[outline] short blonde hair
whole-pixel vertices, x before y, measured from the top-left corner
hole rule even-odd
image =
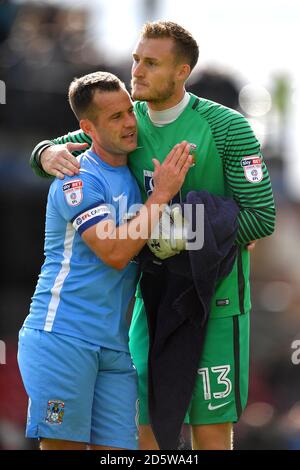
[[[175,54],[188,63],[192,70],[195,66],[199,57],[199,48],[197,42],[189,32],[178,24],[170,21],[158,21],[156,22],[147,22],[143,27],[141,33],[141,37],[150,39],[167,38],[172,38],[174,42]]]

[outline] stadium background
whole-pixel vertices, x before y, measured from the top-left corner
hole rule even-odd
[[[193,33],[200,45],[200,62],[189,83],[189,90],[239,110],[248,117],[262,143],[273,185],[277,206],[277,226],[274,236],[258,243],[252,257],[252,326],[250,392],[248,406],[236,429],[236,449],[300,449],[300,363],[300,355],[295,348],[300,348],[300,255],[299,244],[300,222],[300,153],[299,138],[300,110],[299,89],[300,75],[298,57],[300,6],[298,0],[254,0],[248,2],[212,0],[205,2],[198,0],[150,0],[30,1],[0,0],[0,205],[1,209],[0,332],[0,449],[27,449],[34,445],[23,437],[26,408],[26,399],[16,364],[17,333],[26,315],[43,257],[43,235],[46,198],[49,182],[35,177],[29,168],[28,161],[31,150],[36,142],[77,128],[77,124],[67,104],[66,93],[71,78],[99,69],[106,69],[118,74],[128,85],[130,80],[130,53],[142,24],[147,20],[168,19],[180,22]]]

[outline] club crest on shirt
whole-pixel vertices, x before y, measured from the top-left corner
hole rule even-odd
[[[83,194],[82,190],[83,184],[82,180],[79,179],[77,180],[70,181],[64,184],[63,183],[62,189],[67,203],[71,206],[77,206],[81,203],[83,198]]]
[[[49,400],[48,402],[46,416],[45,421],[50,424],[61,424],[63,420],[64,413],[64,409],[65,405],[64,402],[57,400]]]
[[[195,154],[195,153],[197,149],[197,145],[193,143],[190,143],[190,154],[193,154],[191,155]]]
[[[246,156],[248,157],[244,157],[241,161],[241,166],[243,167],[245,176],[248,181],[252,183],[258,183],[263,180],[262,162],[261,158],[258,156]]]

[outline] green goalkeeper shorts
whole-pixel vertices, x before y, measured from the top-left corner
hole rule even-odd
[[[211,318],[208,323],[207,334],[197,374],[195,387],[185,422],[193,425],[236,422],[246,405],[248,392],[249,354],[249,314],[238,315],[216,318]],[[139,424],[149,424],[147,380],[148,332],[146,316],[142,299],[137,297],[130,329],[130,349],[134,363],[137,369],[139,381],[140,419]]]

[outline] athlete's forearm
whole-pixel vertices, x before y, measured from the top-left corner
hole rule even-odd
[[[127,223],[123,224],[118,227],[112,227],[109,237],[106,240],[105,253],[103,253],[103,247],[101,242],[99,242],[99,250],[98,255],[103,261],[117,269],[123,269],[129,262],[133,258],[137,255],[146,243],[154,228],[158,222],[166,203],[166,198],[159,197],[161,195],[152,194],[146,202],[140,207],[138,215],[133,219]],[[98,236],[102,236],[101,229],[107,230],[103,224],[100,230],[99,226],[97,232]],[[94,251],[98,248],[94,246]]]

